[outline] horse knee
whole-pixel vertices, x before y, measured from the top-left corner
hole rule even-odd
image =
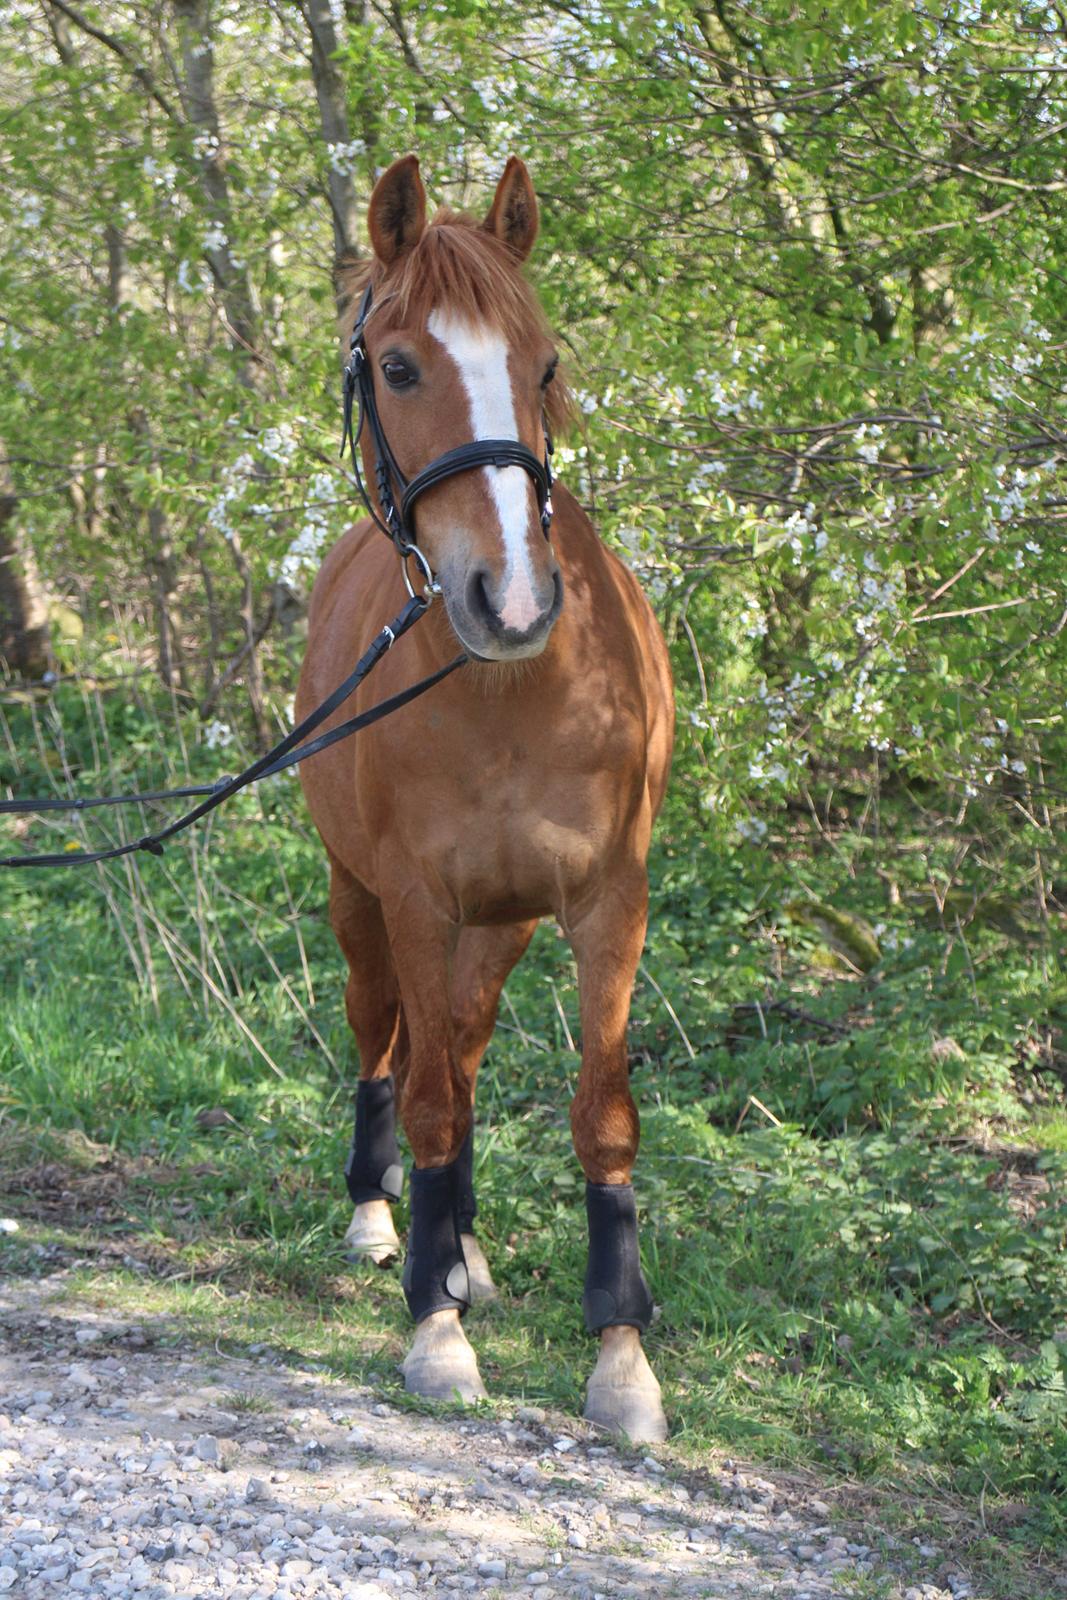
[[[447,1097],[420,1093],[420,1086],[413,1083],[409,1077],[401,1089],[401,1121],[418,1168],[434,1168],[450,1165],[458,1159],[472,1123],[470,1099],[465,1087],[450,1087]]]
[[[612,1094],[584,1095],[580,1091],[572,1103],[570,1117],[574,1148],[588,1182],[598,1184],[624,1184],[629,1182],[639,1143],[639,1117],[632,1096],[627,1089]]]

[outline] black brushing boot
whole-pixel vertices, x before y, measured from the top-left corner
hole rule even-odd
[[[400,1245],[388,1206],[401,1195],[403,1184],[403,1169],[395,1131],[394,1080],[389,1077],[360,1081],[357,1088],[353,1141],[344,1168],[347,1189],[357,1209],[346,1235],[347,1253],[352,1260],[369,1259],[382,1266],[400,1255]],[[368,1201],[380,1203],[368,1207]]]

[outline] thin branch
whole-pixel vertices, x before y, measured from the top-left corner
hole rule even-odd
[[[137,61],[120,39],[93,24],[79,11],[66,0],[50,0],[50,4],[60,11],[84,33],[100,42],[122,60],[142,89],[172,121],[180,125],[184,120],[176,108],[158,87],[154,75],[149,67]]]
[[[925,616],[912,616],[912,622],[924,623],[939,620],[963,617],[1017,606],[1026,603],[1032,596],[1023,596],[1011,600],[955,610],[929,614]]]

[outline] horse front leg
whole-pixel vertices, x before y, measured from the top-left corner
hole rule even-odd
[[[600,1336],[599,1357],[587,1390],[586,1418],[613,1432],[625,1433],[633,1441],[660,1441],[668,1435],[659,1386],[642,1347],[641,1336],[651,1321],[653,1304],[640,1266],[636,1212],[631,1177],[639,1140],[639,1119],[629,1085],[626,1033],[633,984],[645,937],[647,917],[647,880],[643,867],[631,867],[606,886],[591,908],[567,929],[578,964],[583,1058],[570,1116],[574,1146],[585,1174],[589,1248],[583,1307],[587,1330]]]
[[[357,1091],[354,1136],[345,1167],[345,1179],[355,1209],[344,1241],[349,1258],[383,1264],[399,1255],[401,1246],[392,1220],[391,1206],[401,1193],[403,1172],[394,1129],[394,1069],[402,1032],[399,993],[379,900],[335,860],[331,861],[330,920],[350,970],[345,995],[347,1016],[360,1054],[360,1077]]]
[[[466,1082],[473,1110],[478,1069],[494,1031],[500,997],[509,974],[524,953],[537,926],[537,919],[500,926],[465,927],[460,935],[452,971],[452,1007],[455,1059]],[[498,1297],[488,1262],[473,1229],[477,1211],[473,1183],[473,1122],[462,1149],[460,1217],[461,1239],[469,1275],[473,1303],[489,1301]]]
[[[410,889],[392,905],[384,902],[391,950],[399,982],[408,1037],[407,1062],[400,1086],[399,1115],[415,1161],[410,1180],[410,1221],[403,1284],[408,1306],[417,1326],[413,1343],[402,1365],[407,1391],[431,1398],[469,1401],[486,1395],[475,1356],[460,1323],[473,1298],[461,1237],[461,1212],[468,1203],[469,1173],[465,1145],[471,1124],[471,1092],[457,1057],[450,999],[450,967],[456,944],[456,931],[422,892]]]

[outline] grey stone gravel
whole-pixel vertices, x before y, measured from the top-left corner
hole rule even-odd
[[[313,1369],[285,1366],[263,1345],[238,1358],[159,1343],[151,1323],[128,1324],[65,1302],[61,1283],[8,1284],[0,1304],[0,1595],[43,1600],[391,1600],[406,1596],[536,1596],[538,1600],[669,1600],[832,1600],[880,1592],[900,1600],[969,1600],[966,1574],[945,1568],[946,1589],[914,1569],[898,1580],[874,1543],[853,1543],[831,1525],[832,1508],[725,1462],[688,1476],[665,1448],[632,1457],[579,1423],[528,1404],[503,1419],[420,1416]]]

